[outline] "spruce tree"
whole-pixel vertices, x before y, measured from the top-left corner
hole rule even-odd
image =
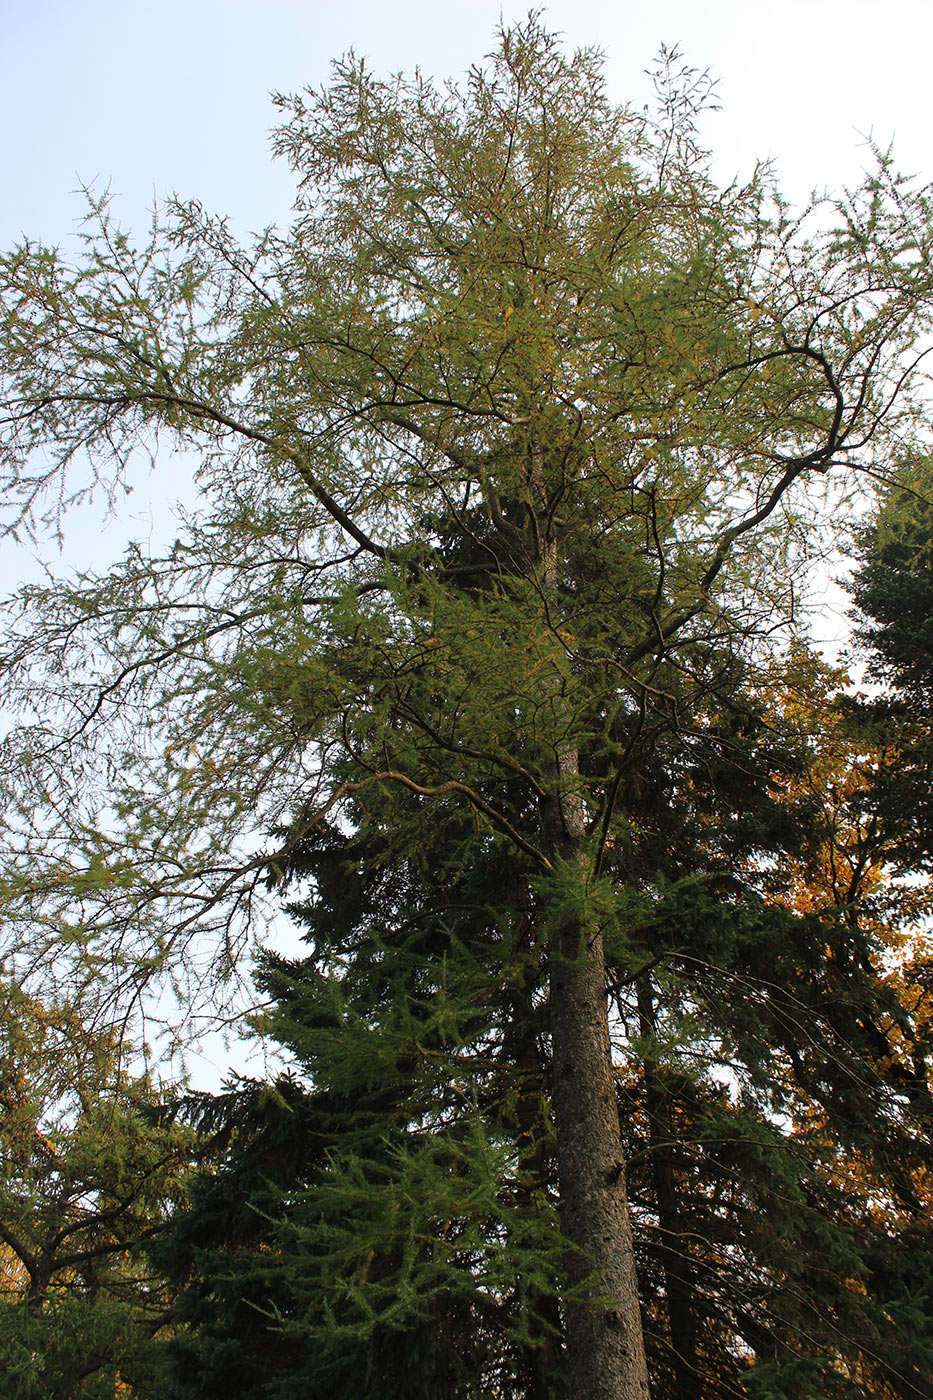
[[[832,740],[813,753],[799,731],[804,701],[789,715],[740,690],[735,660],[721,665],[719,692],[694,701],[692,734],[665,724],[634,789],[617,793],[620,841],[605,863],[629,893],[628,919],[606,946],[617,1020],[634,1052],[615,1084],[627,1159],[652,1394],[660,1400],[812,1393],[827,1397],[922,1396],[933,1347],[924,1304],[932,1260],[915,1193],[926,1147],[899,1117],[895,1042],[913,1030],[906,1008],[878,971],[875,931],[863,927],[865,893],[851,890],[842,908],[818,874],[830,835],[811,794],[856,761],[850,731],[825,700],[820,716]],[[358,811],[355,835],[325,829],[296,846],[292,876],[309,878],[315,896],[292,907],[311,948],[305,960],[266,958],[261,981],[272,1002],[263,1030],[291,1050],[296,1074],[269,1090],[255,1084],[193,1106],[200,1122],[218,1131],[217,1174],[203,1177],[192,1212],[176,1223],[170,1261],[191,1333],[177,1360],[183,1394],[221,1395],[234,1371],[255,1376],[253,1395],[315,1393],[550,1397],[564,1394],[559,1315],[565,1280],[557,1225],[544,966],[532,883],[473,844],[474,865],[463,866],[458,823],[435,827],[429,849],[398,830],[407,810],[384,798]],[[819,668],[794,658],[788,681],[805,676],[812,721]],[[405,1375],[411,1356],[422,1358],[416,1378]],[[911,1277],[896,1263],[902,1251],[911,1257]],[[847,858],[837,831],[833,858]]]

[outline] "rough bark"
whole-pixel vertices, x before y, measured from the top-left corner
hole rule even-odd
[[[553,1055],[552,1100],[557,1139],[561,1227],[571,1251],[570,1272],[574,1286],[584,1285],[586,1299],[568,1306],[566,1330],[569,1385],[571,1400],[648,1400],[649,1394],[626,1180],[611,1059],[602,937],[573,920],[552,932],[550,998]]]
[[[551,921],[549,948],[549,999],[552,1042],[551,1100],[556,1132],[561,1230],[568,1247],[568,1269],[575,1297],[567,1304],[565,1335],[569,1400],[650,1400],[624,1158],[612,1064],[603,940],[597,929],[573,915]],[[587,867],[585,816],[579,786],[579,753],[570,738],[560,737],[548,781],[550,796],[541,803],[541,830],[553,865]],[[535,438],[531,445],[528,480],[534,535],[531,548],[546,613],[560,614],[560,558],[548,499],[543,445]],[[559,678],[555,673],[550,697],[558,735],[570,733]]]

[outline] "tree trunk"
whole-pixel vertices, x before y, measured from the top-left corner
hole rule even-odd
[[[573,1292],[566,1309],[566,1356],[570,1400],[650,1400],[624,1160],[610,1045],[604,952],[601,934],[582,917],[571,915],[551,920],[549,940],[549,997],[552,1043],[551,1095],[557,1142],[559,1205],[562,1234],[568,1245],[568,1270]],[[579,758],[564,700],[559,672],[555,671],[549,689],[558,738],[547,786],[551,794],[540,804],[544,843],[553,864],[586,868],[586,822],[579,786]],[[543,444],[535,433],[530,443],[528,485],[534,536],[528,543],[545,609],[544,623],[549,629],[560,612],[560,562],[548,495]]]
[[[557,1138],[561,1230],[570,1247],[570,1275],[576,1297],[567,1307],[566,1332],[569,1390],[572,1400],[650,1400],[618,1110],[611,1058],[602,936],[571,916],[552,929],[550,947],[550,1006],[553,1054],[552,1099]],[[558,805],[561,834],[553,844],[563,859],[582,859],[583,815],[578,796],[565,785],[576,774],[576,756],[565,753],[561,760],[563,790]]]

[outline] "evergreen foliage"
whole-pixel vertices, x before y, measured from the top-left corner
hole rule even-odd
[[[916,354],[933,313],[933,209],[884,154],[859,191],[793,218],[762,170],[744,186],[716,187],[695,128],[709,85],[665,55],[654,114],[612,106],[594,52],[566,56],[535,18],[508,31],[460,88],[373,76],[351,56],[324,90],[285,99],[277,143],[300,185],[292,228],[242,247],[195,203],[173,203],[141,249],[94,202],[83,263],[28,244],[4,257],[0,451],[18,528],[51,490],[66,504],[78,458],[111,490],[154,434],[198,450],[204,504],[163,559],[134,546],[115,570],[20,593],[2,673],[31,714],[4,745],[8,809],[2,894],[12,967],[25,983],[64,972],[86,987],[105,969],[113,995],[133,1006],[167,975],[187,1013],[210,939],[218,973],[287,881],[310,943],[307,959],[264,962],[270,1033],[292,1049],[296,1077],[230,1098],[215,1181],[205,1180],[167,1266],[186,1287],[188,1394],[229,1391],[235,1362],[256,1395],[312,1390],[404,1394],[646,1400],[650,1381],[673,1394],[921,1393],[925,1336],[895,1342],[891,1319],[913,1316],[890,1247],[914,1229],[913,1009],[885,976],[877,880],[891,849],[864,818],[857,771],[839,759],[844,797],[827,820],[828,774],[799,718],[828,716],[796,637],[798,577],[859,478],[923,442]],[[755,1259],[752,1306],[736,1285],[738,1258]],[[755,1217],[763,1204],[783,1225],[778,1238]],[[828,1308],[815,1286],[833,1273]]]
[[[872,704],[863,701],[858,709],[864,725],[874,725],[880,741],[886,743],[885,759],[874,776],[872,791],[876,815],[896,844],[901,869],[929,868],[933,855],[933,741],[928,716],[933,684],[933,632],[930,619],[933,606],[933,570],[928,463],[922,460],[903,472],[903,479],[884,493],[872,523],[861,531],[856,548],[859,565],[852,588],[860,639],[868,654],[871,678],[884,687]]]
[[[534,883],[474,843],[472,866],[462,867],[457,826],[434,828],[429,851],[398,827],[408,809],[385,799],[356,812],[355,835],[321,829],[296,846],[291,876],[307,878],[315,897],[292,906],[311,951],[297,962],[266,955],[260,982],[272,1001],[260,1029],[290,1050],[295,1072],[268,1089],[254,1084],[192,1106],[200,1125],[217,1133],[213,1170],[202,1177],[193,1210],[176,1224],[169,1262],[191,1333],[174,1347],[181,1395],[221,1396],[233,1373],[251,1376],[250,1398],[293,1394],[556,1397],[565,1393],[560,1342],[562,1267],[548,1082],[546,976]],[[890,1036],[913,1032],[904,1004],[878,972],[880,945],[854,914],[867,903],[864,890],[840,910],[817,874],[826,821],[807,792],[816,765],[789,721],[731,686],[687,744],[678,735],[617,801],[628,839],[604,866],[630,893],[622,938],[606,940],[617,1022],[633,1052],[617,1079],[653,1396],[666,1400],[736,1396],[925,1397],[932,1358],[930,1225],[916,1191],[930,1147],[929,1123],[905,1122],[896,1097],[905,1088]],[[811,704],[818,675],[804,667]]]

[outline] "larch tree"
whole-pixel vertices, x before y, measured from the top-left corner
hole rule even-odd
[[[655,116],[611,105],[595,52],[568,57],[535,19],[502,33],[493,56],[458,88],[415,77],[379,80],[351,56],[324,90],[285,99],[276,145],[299,179],[294,224],[243,247],[196,203],[171,203],[140,247],[95,203],[78,265],[28,243],[2,260],[3,461],[13,526],[80,493],[86,459],[103,485],[120,484],[134,452],[166,438],[197,450],[203,503],[163,558],[135,547],[108,573],[20,592],[3,659],[9,691],[29,695],[29,720],[4,740],[8,861],[2,884],[11,972],[100,977],[133,1004],[167,971],[184,1001],[186,971],[230,966],[274,876],[316,832],[351,832],[390,790],[404,834],[427,860],[437,825],[460,824],[465,862],[488,847],[510,854],[523,873],[546,977],[548,1117],[552,1118],[565,1275],[561,1312],[570,1393],[582,1400],[645,1400],[648,1384],[607,1001],[606,940],[620,963],[634,904],[623,855],[632,823],[619,796],[646,768],[657,735],[687,733],[723,646],[755,664],[780,628],[794,629],[800,570],[862,469],[878,471],[923,430],[921,361],[933,303],[928,194],[898,179],[885,156],[860,190],[792,217],[760,171],[744,186],[717,188],[695,134],[705,83],[662,64]]]

